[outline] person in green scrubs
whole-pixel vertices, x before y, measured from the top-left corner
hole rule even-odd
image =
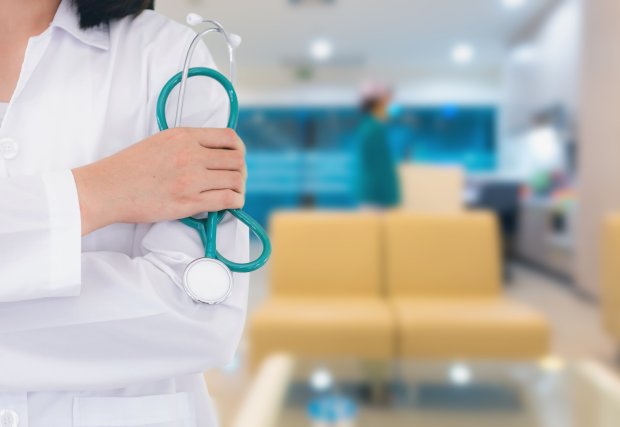
[[[363,207],[378,208],[391,208],[400,204],[400,188],[396,163],[392,156],[388,142],[387,121],[389,117],[389,108],[393,94],[390,89],[382,85],[372,84],[362,90],[362,102],[361,107],[364,116],[360,127],[359,142],[359,192],[360,202]]]

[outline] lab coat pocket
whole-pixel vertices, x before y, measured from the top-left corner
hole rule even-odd
[[[131,427],[135,426],[146,427],[196,427],[194,404],[190,393],[177,393],[175,394],[157,395],[134,397],[75,397],[73,407],[73,427]]]

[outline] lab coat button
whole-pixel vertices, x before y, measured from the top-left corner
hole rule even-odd
[[[19,419],[18,414],[13,410],[9,410],[5,409],[0,411],[0,427],[18,427],[19,423]]]
[[[0,153],[4,159],[8,159],[7,160],[15,158],[17,156],[19,147],[16,141],[10,138],[2,138],[0,141]],[[5,427],[1,425],[0,425],[0,427]]]

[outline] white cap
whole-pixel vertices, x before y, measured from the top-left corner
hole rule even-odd
[[[360,90],[361,100],[367,100],[383,98],[392,95],[393,91],[392,87],[388,84],[384,82],[376,80],[366,80],[361,86]]]

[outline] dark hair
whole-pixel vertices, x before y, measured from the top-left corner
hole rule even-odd
[[[371,113],[374,111],[381,101],[382,100],[378,97],[371,97],[373,98],[369,98],[362,100],[361,106],[361,111],[366,114]]]
[[[153,9],[154,0],[73,0],[74,4],[76,5],[80,21],[80,27],[84,29],[93,27],[118,19],[128,16],[135,16],[147,9]]]

